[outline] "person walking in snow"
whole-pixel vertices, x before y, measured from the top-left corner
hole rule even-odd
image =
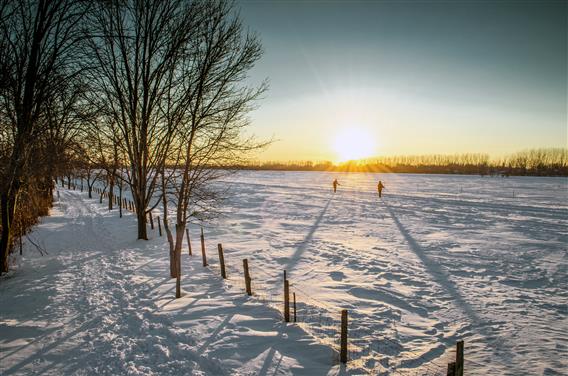
[[[379,181],[377,187],[378,192],[379,196],[380,199],[382,196],[382,191],[385,187],[382,182],[383,181]]]
[[[333,182],[333,187],[334,193],[336,193],[337,187],[337,186],[341,184],[339,184],[337,179],[336,178]]]

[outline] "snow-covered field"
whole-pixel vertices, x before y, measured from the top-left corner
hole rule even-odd
[[[29,241],[25,245],[25,255],[16,272],[0,281],[2,308],[0,312],[0,371],[4,374],[163,374],[250,375],[296,374],[313,375],[340,374],[443,374],[457,340],[464,339],[466,375],[555,375],[568,373],[568,179],[556,178],[352,174],[300,172],[240,172],[223,182],[230,192],[219,220],[204,226],[211,268],[201,267],[197,225],[190,227],[194,257],[183,257],[183,298],[174,300],[174,282],[167,278],[166,240],[154,231],[150,242],[135,241],[135,222],[132,213],[123,218],[77,191],[61,190],[61,201],[30,237],[50,253],[40,258]],[[298,325],[281,323],[282,270],[286,270],[298,300]],[[335,351],[341,308],[349,309],[350,361],[347,368],[338,366]],[[249,258],[256,298],[246,298],[242,290],[242,258]],[[217,275],[217,243],[223,243],[230,278],[225,284]],[[375,186],[380,178],[386,186],[382,200],[378,198]],[[334,177],[342,184],[334,195],[330,186]]]

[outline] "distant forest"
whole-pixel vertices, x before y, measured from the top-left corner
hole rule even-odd
[[[472,153],[447,155],[443,154],[426,155],[378,157],[335,164],[329,161],[256,161],[245,164],[229,166],[236,169],[259,170],[304,171],[365,172],[447,174],[469,174],[515,176],[568,176],[568,148],[542,148],[522,151],[499,158],[492,159],[489,155]]]

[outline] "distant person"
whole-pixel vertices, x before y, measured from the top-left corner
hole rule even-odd
[[[336,178],[333,182],[333,189],[335,194],[337,190],[337,186],[339,185],[341,184],[339,184],[337,179]]]
[[[382,196],[382,191],[385,187],[382,182],[383,181],[379,181],[377,187],[378,192],[379,196],[380,199]]]

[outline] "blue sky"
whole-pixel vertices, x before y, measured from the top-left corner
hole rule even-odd
[[[245,24],[261,38],[266,53],[251,73],[253,83],[268,77],[271,87],[252,115],[252,132],[261,137],[273,137],[278,140],[261,155],[261,159],[338,159],[337,140],[353,129],[373,142],[372,155],[485,152],[496,156],[531,147],[565,147],[567,143],[567,2],[525,1],[316,1],[238,1],[237,5]]]

